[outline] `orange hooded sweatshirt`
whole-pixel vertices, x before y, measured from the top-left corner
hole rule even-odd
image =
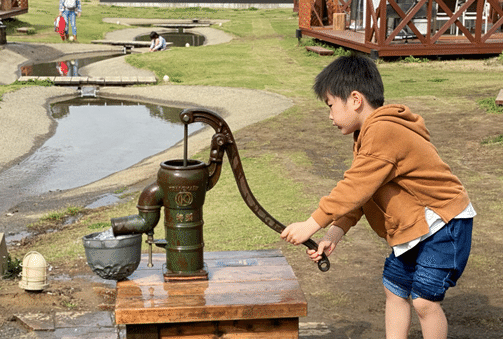
[[[365,214],[370,225],[379,236],[385,238],[391,247],[417,238],[429,232],[429,226],[425,219],[425,206],[437,213],[447,223],[465,209],[470,201],[467,193],[460,181],[440,158],[435,147],[430,143],[430,136],[422,117],[411,112],[405,105],[386,105],[375,110],[365,121],[360,131],[355,132],[354,157],[352,165],[328,196],[322,198],[318,209],[311,215],[321,227],[325,227],[332,223],[340,227],[346,232]]]

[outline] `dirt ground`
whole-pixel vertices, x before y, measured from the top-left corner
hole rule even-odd
[[[478,215],[474,224],[472,255],[465,272],[455,288],[451,289],[442,303],[450,325],[449,338],[503,338],[503,277],[500,266],[503,259],[503,234],[501,230],[503,203],[503,145],[482,145],[481,140],[503,133],[503,115],[490,115],[477,108],[470,97],[462,97],[448,103],[432,97],[401,101],[423,116],[441,155],[466,186]],[[377,237],[363,220],[350,231],[331,257],[331,270],[323,274],[305,257],[304,248],[297,248],[278,241],[279,245],[299,280],[308,302],[308,316],[300,321],[324,323],[331,333],[302,339],[329,338],[384,338],[384,295],[381,280],[383,262],[390,251],[386,243]],[[248,157],[274,153],[286,169],[285,174],[305,184],[306,190],[319,196],[326,195],[347,168],[351,154],[351,137],[341,135],[328,121],[328,110],[319,108],[295,118],[283,115],[245,128],[235,133],[238,148],[246,150]],[[15,282],[3,281],[0,285],[0,338],[14,337],[1,335],[12,332],[12,315],[21,312],[43,312],[65,310],[103,310],[113,308],[114,287],[84,277],[92,275],[83,258],[78,263],[54,268],[49,272],[52,286],[40,293],[29,293],[20,289]],[[293,163],[287,155],[295,152],[302,152],[308,155],[313,167],[300,167]],[[421,338],[418,320],[414,317],[409,338]],[[66,279],[54,280],[58,276]]]

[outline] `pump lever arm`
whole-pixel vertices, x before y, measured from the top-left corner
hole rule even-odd
[[[215,112],[201,108],[195,108],[193,109],[186,109],[180,113],[180,118],[184,124],[189,124],[195,122],[202,122],[209,125],[214,129],[216,133],[212,138],[217,142],[212,142],[212,149],[210,157],[211,161],[221,161],[223,156],[223,150],[227,153],[228,158],[240,193],[245,203],[259,219],[276,232],[281,233],[286,227],[269,214],[259,203],[249,188],[240,159],[237,147],[231,131],[226,122]],[[325,272],[330,269],[330,263],[326,255],[323,252],[322,258],[318,263],[318,267],[321,271]],[[310,249],[317,250],[319,245],[310,238],[302,244]]]

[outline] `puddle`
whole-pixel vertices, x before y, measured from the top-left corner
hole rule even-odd
[[[92,203],[86,206],[85,207],[85,208],[90,209],[98,208],[99,207],[108,206],[116,203],[120,201],[121,199],[114,194],[105,194]]]
[[[85,185],[127,168],[150,156],[154,155],[171,147],[183,139],[183,126],[178,117],[183,108],[172,107],[96,98],[77,98],[53,105],[52,114],[58,124],[55,134],[30,156],[0,174],[0,212],[4,212],[23,200],[23,198],[49,192],[69,189]],[[189,134],[203,128],[202,123],[189,124]]]
[[[22,231],[18,233],[7,233],[5,237],[5,240],[7,245],[11,245],[14,243],[22,241],[24,239],[29,237],[33,235],[33,233],[25,231]]]
[[[174,47],[185,47],[187,43],[191,46],[199,46],[203,45],[205,41],[205,36],[193,33],[183,32],[182,33],[178,32],[171,32],[169,33],[165,33],[159,34],[168,42],[172,42]],[[151,41],[148,33],[147,35],[143,35],[136,37],[136,41]]]
[[[96,62],[104,60],[123,55],[124,54],[108,54],[104,55],[82,56],[74,56],[71,58],[49,62],[30,64],[25,64],[19,68],[20,76],[79,76],[79,69]]]

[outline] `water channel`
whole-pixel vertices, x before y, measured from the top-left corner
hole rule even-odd
[[[79,69],[96,62],[112,58],[123,55],[123,53],[115,53],[109,54],[90,55],[84,56],[83,55],[70,57],[56,61],[36,63],[29,63],[22,65],[19,69],[20,76],[79,76]]]
[[[28,197],[52,191],[69,189],[85,185],[127,168],[150,156],[154,155],[171,147],[183,139],[183,126],[178,117],[183,108],[154,105],[127,101],[96,98],[78,98],[58,103],[52,106],[52,116],[58,123],[55,134],[31,155],[16,165],[0,173],[0,212],[4,212]],[[203,128],[202,123],[189,124],[189,134]]]

